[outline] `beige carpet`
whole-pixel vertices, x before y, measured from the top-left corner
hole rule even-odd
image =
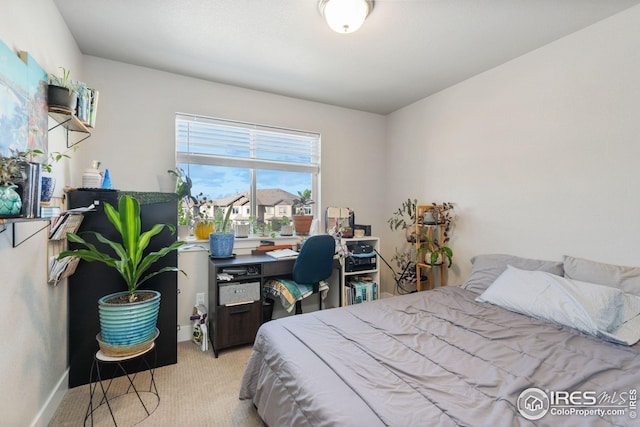
[[[238,400],[241,377],[251,350],[250,345],[221,351],[218,360],[214,358],[211,350],[203,352],[192,342],[180,342],[178,346],[178,364],[161,367],[155,370],[155,379],[160,399],[148,392],[142,393],[143,400],[151,409],[156,408],[146,420],[144,411],[135,394],[131,393],[114,399],[112,406],[118,426],[162,427],[241,426],[264,426],[251,402]],[[73,427],[82,426],[89,401],[89,385],[69,389],[49,425],[51,427]],[[94,412],[94,426],[113,426],[113,421],[105,404]],[[122,377],[114,380],[108,395],[117,395],[126,390],[126,378]],[[145,383],[147,391],[150,377],[140,373],[136,379],[136,385]],[[85,425],[91,425],[90,418]]]

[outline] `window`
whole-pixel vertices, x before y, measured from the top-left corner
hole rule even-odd
[[[193,182],[192,195],[202,194],[213,201],[214,206],[229,206],[233,207],[231,218],[237,222],[245,222],[253,219],[259,224],[286,216],[292,212],[293,200],[298,197],[298,193],[310,188],[314,204],[310,209],[310,214],[319,205],[320,153],[320,135],[316,133],[178,113],[175,120],[176,156],[178,167],[182,168]]]

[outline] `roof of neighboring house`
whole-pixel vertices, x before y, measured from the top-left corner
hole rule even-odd
[[[256,189],[257,205],[262,206],[293,205],[293,200],[297,198],[297,196],[281,189],[275,188],[277,189]],[[249,191],[238,193],[224,198],[215,200],[214,204],[218,206],[227,206],[232,205],[237,206],[241,206],[249,203]]]

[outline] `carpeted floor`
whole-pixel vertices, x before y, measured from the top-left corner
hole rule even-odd
[[[114,399],[112,406],[118,426],[164,427],[245,426],[264,426],[251,401],[240,401],[238,397],[241,378],[251,350],[250,345],[221,351],[218,359],[214,358],[211,350],[203,353],[193,342],[180,342],[178,346],[178,364],[161,367],[155,370],[155,380],[160,398],[158,405],[155,395],[148,393],[142,393],[143,401],[151,408],[157,407],[148,418],[144,419],[145,414],[135,394],[131,393]],[[89,401],[89,385],[69,389],[48,427],[73,427],[82,426]],[[94,412],[94,426],[114,426],[105,404]],[[117,395],[126,390],[126,378],[120,377],[113,382],[109,395]],[[139,373],[135,383],[146,380],[148,390],[149,377]],[[85,425],[91,425],[90,418]]]

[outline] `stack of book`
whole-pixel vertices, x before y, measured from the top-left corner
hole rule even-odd
[[[40,203],[40,217],[45,218],[56,218],[60,216],[61,214],[61,208],[58,206],[52,206],[48,204],[44,203]]]
[[[345,305],[351,305],[379,299],[378,292],[378,286],[376,282],[369,281],[349,280],[344,287],[344,291],[343,300]]]

